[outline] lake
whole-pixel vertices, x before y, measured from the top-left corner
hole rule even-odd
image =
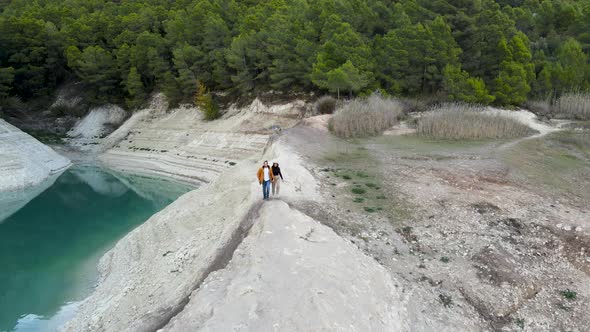
[[[98,276],[96,266],[100,257],[125,235],[180,196],[195,188],[167,180],[142,176],[123,174],[92,166],[76,166],[40,186],[16,193],[0,193],[0,221],[0,331],[52,331],[73,316],[76,304],[91,293]]]

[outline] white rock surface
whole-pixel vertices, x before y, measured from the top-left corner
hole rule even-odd
[[[244,159],[256,154],[262,154],[267,146],[269,139],[277,130],[295,125],[298,121],[298,117],[305,108],[305,104],[301,101],[280,105],[266,106],[256,99],[251,105],[243,108],[233,107],[226,111],[222,118],[211,122],[203,121],[201,112],[197,108],[185,106],[171,110],[168,114],[154,106],[136,113],[116,131],[106,138],[97,149],[105,152],[97,158],[111,168],[139,173],[147,173],[170,177],[183,181],[195,183],[210,182],[217,178],[221,173]]]
[[[221,282],[219,275],[235,276],[249,273],[247,261],[237,257],[224,269],[249,224],[254,223],[256,227],[238,252],[249,251],[250,259],[260,262],[259,269],[268,271],[272,279],[254,286],[261,292],[261,306],[268,309],[281,302],[285,303],[267,316],[258,316],[265,321],[293,315],[289,310],[300,304],[292,295],[298,293],[316,296],[307,299],[305,313],[317,311],[311,323],[318,327],[334,327],[340,318],[340,324],[356,324],[361,331],[366,327],[392,327],[399,323],[394,282],[388,278],[382,268],[327,228],[280,202],[262,202],[260,189],[255,176],[257,169],[263,160],[279,160],[288,179],[282,187],[281,198],[290,201],[308,199],[321,200],[313,177],[296,154],[279,140],[263,154],[240,161],[240,166],[226,171],[209,185],[186,194],[129,234],[101,259],[99,267],[101,274],[99,284],[94,293],[82,303],[76,317],[62,328],[66,331],[147,331],[163,328],[177,331],[194,330],[166,326],[177,313],[191,315],[191,306],[185,306],[191,294],[210,275],[209,282]],[[248,321],[252,312],[245,308],[232,314],[235,321]],[[288,278],[302,278],[292,288],[277,292],[277,287],[287,287]],[[300,328],[305,326],[306,318],[297,318],[298,324],[285,322],[285,327]],[[217,306],[223,311],[229,298],[220,297],[210,308]],[[270,266],[290,253],[294,255],[273,270]],[[311,227],[315,228],[308,240],[321,242],[317,243],[298,238],[308,233]],[[258,255],[268,250],[277,252],[264,258]],[[176,318],[173,324],[184,324],[184,319]],[[314,256],[314,246],[319,246],[320,255]],[[331,295],[322,301],[322,291]],[[219,322],[229,317],[218,316],[215,321]],[[291,274],[295,269],[302,269],[299,275]],[[277,237],[268,236],[268,231],[277,233]],[[316,274],[303,277],[317,268]],[[255,278],[254,269],[247,278]],[[258,249],[253,243],[263,241]],[[216,274],[209,274],[216,269],[222,269]],[[283,244],[284,249],[276,249]],[[371,310],[373,316],[366,315]]]
[[[189,304],[162,331],[400,331],[404,322],[401,297],[395,283],[388,272],[375,261],[362,253],[356,247],[313,219],[291,208],[284,202],[277,200],[264,203],[248,236],[237,249],[230,264],[224,269],[212,273],[198,289],[192,293]]]
[[[109,134],[125,120],[126,112],[118,106],[114,105],[106,105],[93,109],[68,132],[68,136],[70,137],[69,144],[78,148],[83,151],[93,151],[97,150],[100,143],[100,139]]]
[[[181,108],[164,115],[154,116],[149,112],[126,130],[125,138],[99,158],[117,168],[178,176],[182,178],[196,176],[212,179],[210,184],[183,196],[130,233],[102,258],[99,265],[100,279],[95,292],[82,303],[75,317],[63,327],[63,331],[142,331],[247,330],[254,331],[277,330],[295,331],[324,330],[400,330],[405,321],[395,280],[378,264],[331,230],[284,203],[305,200],[321,201],[317,183],[298,155],[281,139],[272,143],[273,126],[287,127],[297,123],[297,118],[283,115],[284,110],[256,112],[262,108],[256,101],[250,108],[229,110],[223,119],[205,123],[196,109]],[[263,160],[279,161],[286,180],[281,189],[281,200],[263,202],[255,174]],[[140,147],[168,151],[164,152],[142,151]],[[225,160],[237,163],[233,168]]]
[[[13,191],[29,187],[40,184],[52,175],[61,172],[69,167],[70,161],[66,158],[59,155],[53,150],[17,128],[0,119],[0,191]]]

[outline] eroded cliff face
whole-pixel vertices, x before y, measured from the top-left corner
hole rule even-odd
[[[0,119],[0,191],[14,191],[40,184],[52,175],[59,173],[66,169],[70,165],[70,161],[39,141],[10,124]]]
[[[195,107],[181,107],[167,111],[161,107],[162,102],[155,98],[152,106],[136,113],[118,129],[102,141],[95,149],[105,152],[98,156],[98,160],[112,168],[140,173],[147,173],[170,177],[187,182],[200,183],[213,181],[224,171],[233,167],[240,167],[240,161],[256,154],[262,154],[272,135],[296,124],[305,110],[305,103],[301,101],[267,107],[258,100],[243,108],[231,108],[225,112],[222,118],[211,122],[204,121],[201,112]]]

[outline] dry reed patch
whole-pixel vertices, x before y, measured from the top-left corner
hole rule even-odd
[[[581,120],[590,120],[590,92],[579,92],[577,93],[569,93],[562,96],[557,99],[554,106],[555,111],[561,116],[572,119]]]
[[[535,131],[529,127],[513,119],[496,114],[486,114],[484,107],[462,104],[446,104],[435,107],[427,114],[419,119],[417,131],[418,135],[431,138],[440,139],[491,139],[514,138],[527,136],[533,134]]]
[[[368,98],[363,100],[354,100],[345,105],[335,113],[330,123],[330,128],[337,136],[346,138],[357,137],[363,137],[379,135],[385,130],[396,124],[403,113],[404,105],[398,100],[377,95],[373,95]]]

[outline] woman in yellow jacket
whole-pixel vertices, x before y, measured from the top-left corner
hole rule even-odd
[[[259,183],[262,185],[263,195],[263,199],[265,200],[269,200],[270,183],[273,181],[274,177],[270,167],[268,163],[268,161],[264,161],[262,167],[258,169],[257,175]]]

